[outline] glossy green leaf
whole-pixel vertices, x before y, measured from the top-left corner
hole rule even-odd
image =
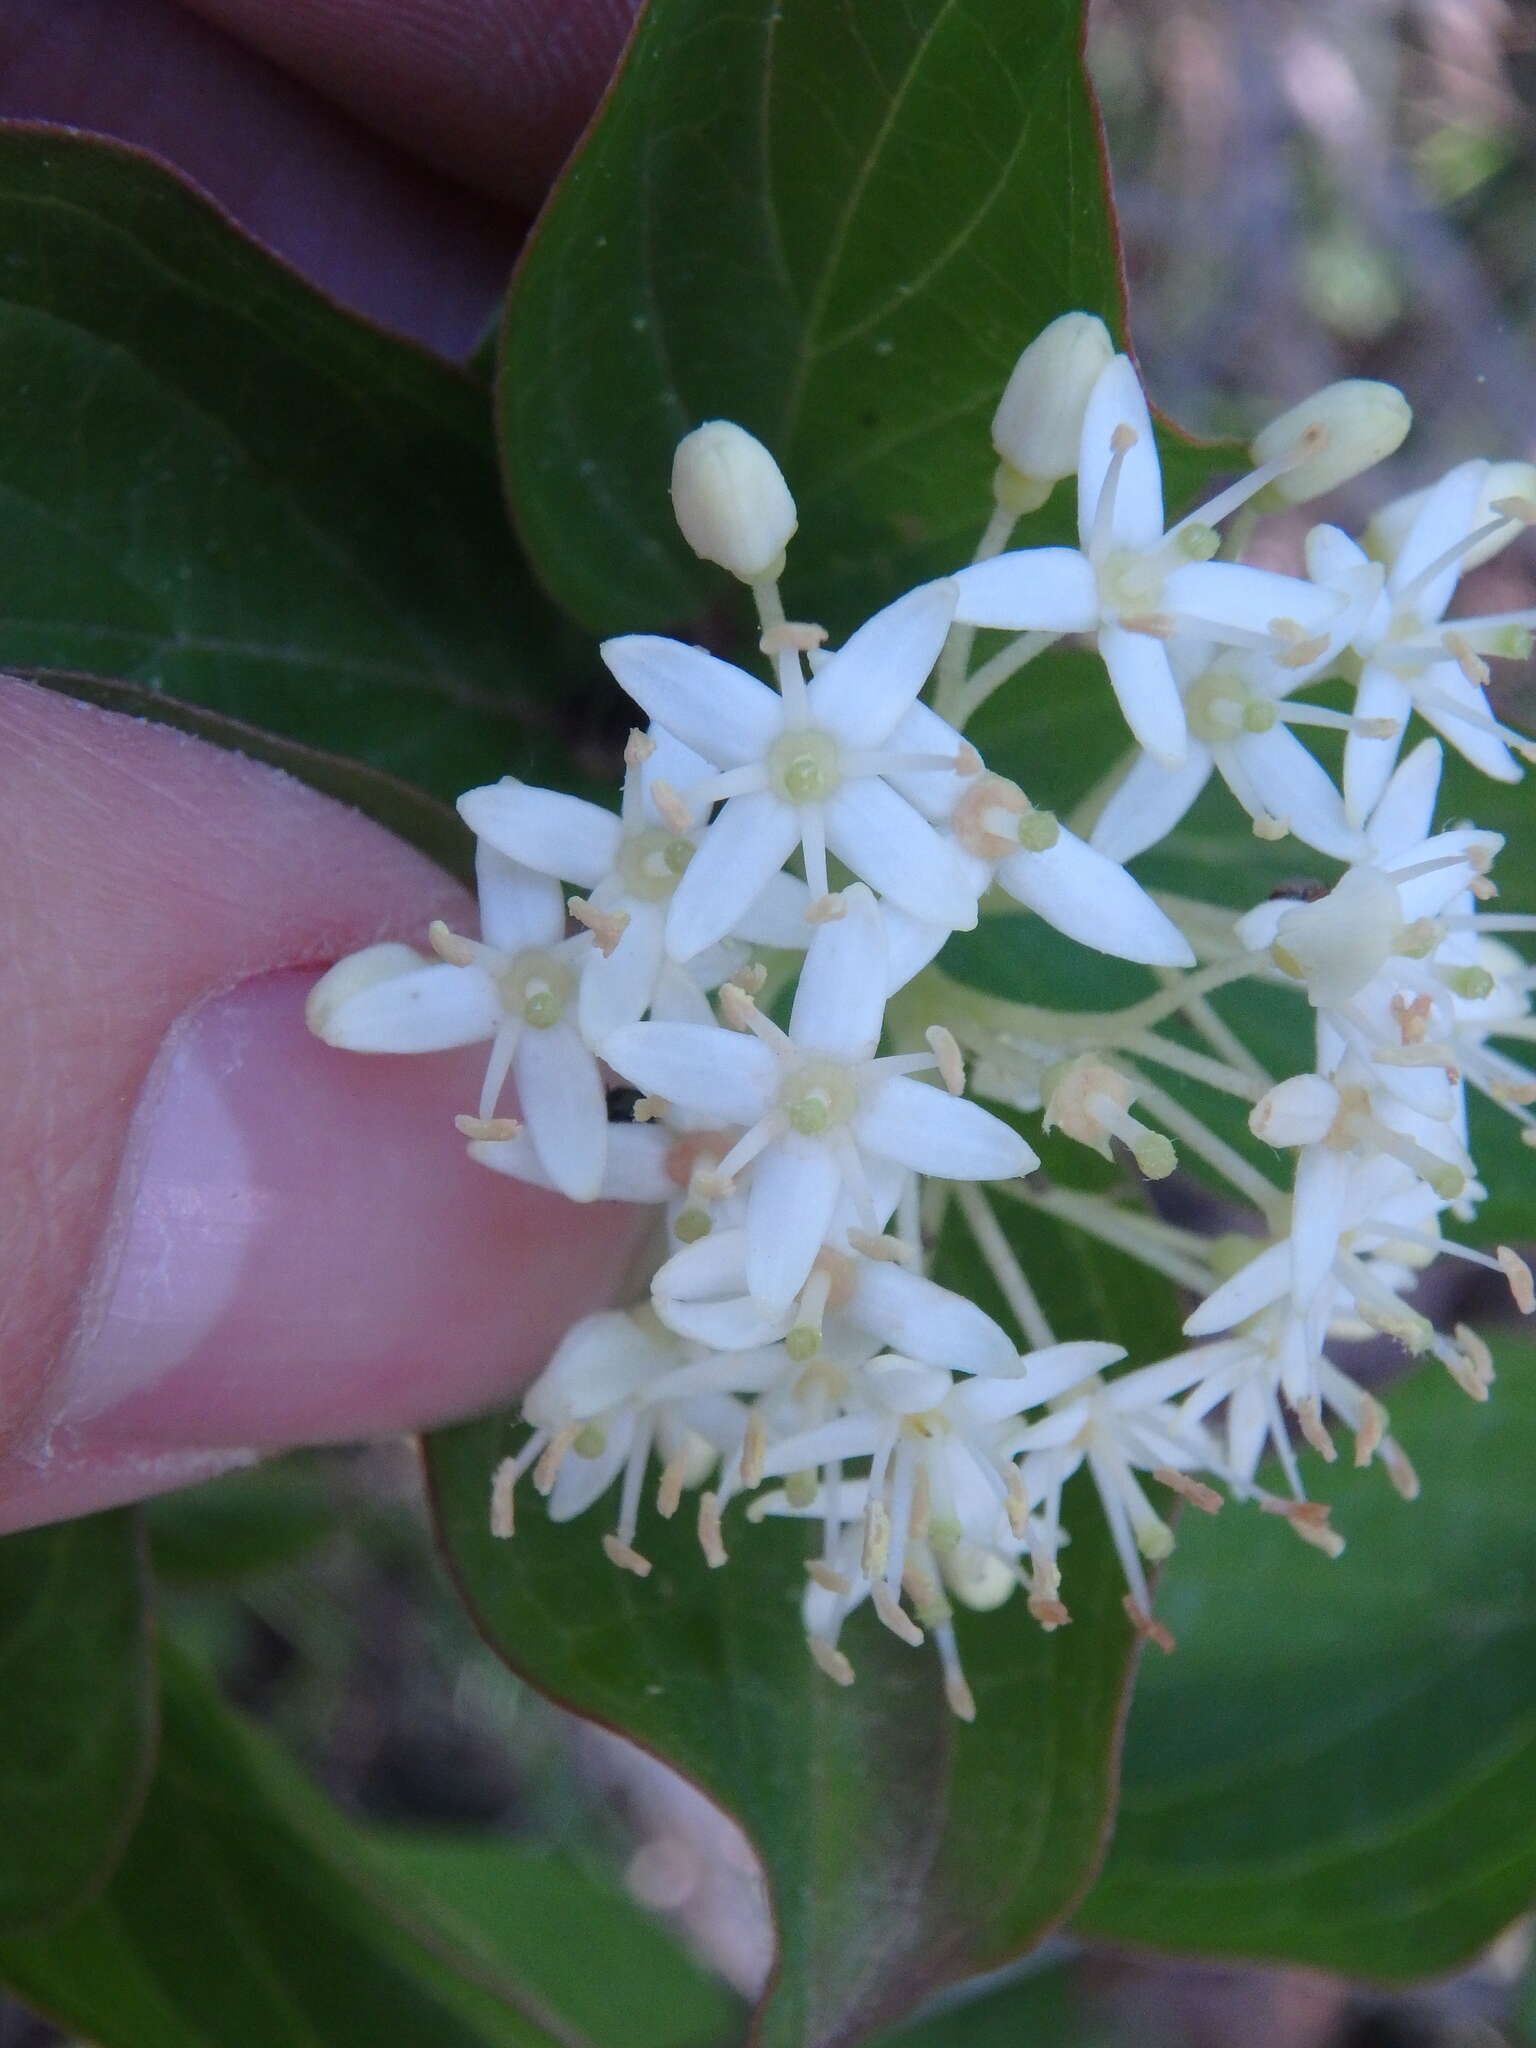
[[[460,1949],[443,1929],[424,1890],[376,1856],[372,1836],[341,1816],[304,1782],[269,1742],[229,1713],[191,1665],[165,1650],[162,1757],[141,1818],[113,1881],[96,1902],[48,1932],[0,1940],[0,1982],[38,2010],[104,2048],[238,2048],[376,2041],[398,2048],[584,2048],[584,2038],[526,1990],[506,1949],[492,1962]]]
[[[136,1516],[125,1510],[0,1539],[0,1860],[0,1931],[50,1919],[72,1908],[108,1875],[127,1839],[151,1768],[155,1739],[152,1652],[141,1538]]]
[[[1030,1969],[1012,1981],[985,1987],[966,1987],[939,1995],[932,2009],[914,2023],[879,2038],[876,2048],[1098,2048],[1097,2037],[1086,2035],[1069,1964],[1053,1963]]]
[[[405,776],[445,797],[551,745],[557,688],[572,679],[570,650],[511,546],[495,476],[487,394],[474,380],[339,309],[232,227],[207,201],[149,157],[66,131],[0,129],[0,393],[0,664],[117,676]]]
[[[378,1872],[418,1893],[458,1951],[497,1970],[514,1957],[529,1986],[548,2006],[606,2048],[722,2048],[741,2037],[745,2018],[738,2003],[662,1931],[657,1921],[620,1890],[552,1850],[478,1836],[429,1834],[393,1829],[374,1836]]]
[[[1337,1563],[1299,1545],[1279,1522],[1230,1507],[1213,1520],[1186,1516],[1159,1608],[1178,1639],[1177,1654],[1144,1668],[1128,1733],[1124,1793],[1111,1860],[1078,1919],[1085,1934],[1184,1952],[1293,1961],[1378,1980],[1407,1980],[1447,1970],[1471,1956],[1536,1899],[1536,1531],[1529,1478],[1536,1461],[1536,1349],[1512,1340],[1497,1347],[1500,1375],[1489,1404],[1476,1408],[1433,1366],[1392,1392],[1392,1427],[1420,1467],[1425,1489],[1416,1504],[1402,1503],[1379,1470],[1333,1469],[1317,1481],[1349,1546]]]
[[[672,1525],[649,1513],[637,1540],[655,1568],[644,1582],[609,1566],[599,1547],[605,1510],[556,1528],[529,1493],[512,1542],[493,1540],[486,1523],[490,1472],[515,1435],[494,1419],[436,1434],[427,1452],[441,1536],[455,1575],[487,1638],[519,1673],[564,1704],[641,1742],[695,1780],[743,1824],[765,1861],[780,1944],[779,1970],[760,2021],[762,2042],[780,2048],[851,2042],[907,2010],[930,1987],[1027,1949],[1072,1905],[1098,1858],[1113,1788],[1116,1732],[1132,1656],[1117,1569],[1087,1488],[1070,1495],[1066,1594],[1076,1625],[1046,1637],[1015,1602],[994,1614],[959,1616],[960,1645],[980,1712],[968,1728],[946,1711],[935,1658],[897,1645],[866,1609],[852,1619],[842,1639],[859,1675],[852,1689],[836,1690],[807,1658],[798,1619],[805,1532],[728,1518],[729,1567],[705,1569],[685,1510]],[[1022,1212],[1009,1220],[1061,1336],[1120,1331],[1129,1347],[1174,1341],[1168,1288]],[[978,1262],[952,1231],[939,1270],[989,1300]]]
[[[821,619],[840,638],[867,609],[968,558],[991,504],[990,418],[1018,350],[1053,316],[1072,306],[1117,316],[1116,266],[1095,118],[1079,63],[1080,0],[905,0],[841,9],[817,0],[651,0],[605,111],[545,213],[514,284],[504,336],[500,390],[505,471],[516,516],[540,576],[577,618],[603,632],[653,627],[730,608],[733,585],[691,557],[673,530],[666,496],[674,442],[703,418],[733,417],[770,444],[789,478],[802,517],[786,587],[793,614]]]
[[[230,1473],[195,1487],[164,1495],[145,1504],[144,1512],[154,1569],[160,1580],[178,1584],[201,1585],[235,1581],[289,1564],[317,1548],[337,1531],[336,1503],[318,1473],[306,1468],[302,1458],[290,1457]]]

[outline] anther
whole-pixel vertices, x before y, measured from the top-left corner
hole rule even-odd
[[[709,1568],[717,1568],[727,1563],[728,1555],[723,1542],[720,1501],[716,1492],[708,1491],[700,1496],[697,1528],[699,1542]]]
[[[727,984],[739,988],[747,997],[755,998],[767,984],[767,967],[759,962],[747,962],[727,978]]]
[[[478,950],[473,942],[451,931],[443,920],[437,919],[430,924],[427,935],[429,944],[438,957],[448,964],[462,967],[475,964]]]
[[[767,1432],[760,1412],[754,1410],[750,1415],[745,1426],[740,1465],[742,1482],[745,1486],[754,1488],[761,1483],[767,1448]]]
[[[665,1118],[668,1108],[665,1098],[654,1095],[642,1095],[636,1098],[631,1110],[631,1119],[634,1123],[641,1124]]]
[[[1162,1467],[1153,1469],[1152,1478],[1199,1510],[1208,1514],[1216,1514],[1223,1505],[1223,1497],[1214,1489],[1173,1468]]]
[[[1339,1453],[1323,1420],[1317,1400],[1309,1396],[1297,1401],[1294,1411],[1301,1434],[1311,1447],[1329,1463],[1335,1462]]]
[[[850,1248],[867,1258],[912,1268],[917,1265],[918,1256],[913,1247],[891,1235],[878,1235],[855,1227],[848,1230],[846,1234]]]
[[[836,892],[829,892],[814,899],[808,903],[803,913],[804,922],[818,926],[842,920],[846,915],[847,907],[843,896]]]
[[[606,958],[611,956],[627,929],[630,921],[630,914],[626,911],[607,911],[594,906],[589,899],[573,896],[567,899],[567,912],[580,925],[591,933],[600,953]]]
[[[1262,1511],[1274,1514],[1284,1519],[1297,1536],[1335,1560],[1345,1549],[1344,1539],[1329,1523],[1330,1510],[1327,1504],[1307,1501],[1290,1501],[1272,1497],[1264,1497],[1258,1502]]]
[[[783,653],[798,653],[807,654],[822,647],[829,637],[827,629],[817,624],[785,620],[770,627],[762,635],[759,642],[760,652],[771,658]]]
[[[861,1568],[866,1577],[875,1578],[884,1568],[888,1554],[891,1530],[888,1512],[882,1502],[872,1500],[865,1508]]]
[[[657,1510],[664,1519],[672,1519],[680,1505],[684,1484],[691,1461],[690,1447],[685,1442],[665,1463],[659,1480],[656,1498]]]
[[[467,1139],[479,1142],[495,1143],[511,1141],[521,1135],[524,1127],[518,1119],[509,1117],[482,1118],[469,1115],[455,1115],[455,1128]]]
[[[1367,1467],[1384,1441],[1388,1417],[1385,1408],[1368,1395],[1362,1397],[1361,1419],[1354,1439],[1354,1463],[1357,1468]]]
[[[1168,1630],[1140,1606],[1133,1595],[1127,1594],[1122,1601],[1122,1606],[1134,1629],[1139,1636],[1155,1645],[1166,1654],[1171,1654],[1176,1647],[1174,1639]]]
[[[807,1559],[804,1568],[809,1578],[820,1588],[839,1597],[845,1597],[852,1591],[851,1583],[845,1574],[838,1571],[822,1559]]]
[[[924,1633],[909,1617],[887,1585],[882,1581],[876,1581],[871,1590],[871,1600],[879,1619],[896,1636],[911,1647],[920,1647],[925,1640]]]
[[[854,1671],[847,1657],[825,1638],[810,1636],[807,1640],[808,1649],[814,1661],[823,1672],[839,1686],[847,1687],[854,1683]]]
[[[1508,1246],[1500,1245],[1495,1248],[1495,1257],[1506,1278],[1517,1307],[1524,1316],[1536,1313],[1536,1288],[1529,1265]]]
[[[541,1454],[534,1468],[533,1481],[536,1490],[543,1496],[547,1496],[552,1489],[559,1470],[586,1425],[578,1422],[565,1425],[555,1433]]]
[[[651,800],[664,825],[676,836],[686,836],[692,829],[692,819],[688,806],[671,784],[662,778],[657,778],[650,786]]]
[[[1460,633],[1448,631],[1443,635],[1443,645],[1465,678],[1476,687],[1486,688],[1491,680],[1491,672],[1487,664]]]
[[[631,728],[626,742],[623,756],[626,768],[637,770],[656,752],[656,743],[654,739],[638,728]]]
[[[722,1022],[730,1029],[740,1032],[750,1032],[758,1014],[757,1007],[750,994],[735,981],[727,981],[721,985],[718,994],[719,1008]]]
[[[509,1539],[515,1534],[515,1512],[514,1493],[519,1471],[516,1459],[507,1456],[498,1463],[492,1476],[489,1526],[493,1538]]]
[[[935,1024],[927,1028],[924,1038],[937,1059],[940,1076],[948,1092],[954,1096],[963,1095],[965,1088],[965,1069],[960,1047],[952,1032],[944,1026]]]
[[[648,1577],[652,1569],[652,1563],[614,1533],[608,1533],[602,1539],[602,1547],[609,1560],[616,1566],[642,1578]]]

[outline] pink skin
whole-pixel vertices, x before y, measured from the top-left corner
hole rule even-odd
[[[607,1204],[583,1210],[470,1165],[450,1121],[476,1097],[479,1055],[366,1059],[322,1048],[302,1028],[302,998],[318,967],[382,937],[418,943],[434,915],[461,926],[474,914],[458,885],[374,825],[261,766],[176,734],[0,679],[0,1530],[48,1521],[200,1478],[275,1447],[423,1426],[504,1399],[536,1373],[568,1320],[604,1302],[647,1218]],[[494,304],[522,221],[588,113],[622,41],[626,0],[202,0],[27,0],[0,21],[0,113],[97,129],[155,149],[196,177],[247,226],[338,296],[448,352],[468,350]]]

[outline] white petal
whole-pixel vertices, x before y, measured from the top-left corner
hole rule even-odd
[[[1428,493],[1388,571],[1388,592],[1396,601],[1421,572],[1471,534],[1477,524],[1480,496],[1488,464],[1478,458],[1453,467]],[[1461,575],[1463,563],[1457,557],[1408,599],[1413,611],[1421,620],[1436,621],[1444,614]]]
[[[1090,1376],[1125,1357],[1124,1347],[1098,1341],[1078,1340],[1041,1348],[1025,1355],[1022,1361],[1022,1375],[1030,1391],[1030,1405],[1039,1405],[1058,1398]]]
[[[681,1023],[650,1022],[623,1026],[605,1042],[601,1054],[610,1066],[643,1091],[727,1125],[750,1125],[766,1112],[774,1093],[778,1065],[772,1052],[755,1038],[716,1026]]]
[[[933,668],[954,614],[956,588],[947,578],[914,588],[866,622],[822,667],[808,686],[813,719],[850,748],[874,748],[882,745],[911,706]]]
[[[1328,1275],[1339,1248],[1350,1178],[1350,1163],[1347,1155],[1326,1144],[1307,1146],[1298,1155],[1294,1187],[1292,1229],[1292,1290],[1299,1310],[1309,1308]]]
[[[1188,617],[1217,629],[1225,627],[1266,634],[1276,619],[1294,620],[1312,633],[1324,628],[1339,611],[1338,597],[1298,578],[1249,565],[1213,561],[1180,565],[1166,577],[1163,605],[1177,618]],[[1219,629],[1208,637],[1221,638]]]
[[[948,924],[952,929],[973,929],[977,919],[977,899],[970,866],[955,843],[941,836],[919,813],[880,778],[870,777],[843,784],[824,809],[828,848],[871,887],[923,922]]]
[[[927,769],[908,773],[888,771],[884,779],[934,824],[948,823],[956,804],[971,782],[948,769]],[[890,751],[953,757],[959,753],[963,740],[957,730],[921,700],[911,705],[890,735],[885,747]]]
[[[1231,745],[1251,789],[1271,815],[1284,821],[1297,840],[1339,860],[1350,861],[1365,856],[1365,842],[1345,817],[1343,799],[1326,770],[1291,731],[1279,724],[1264,734],[1246,735]]]
[[[1432,827],[1443,761],[1443,750],[1436,740],[1425,738],[1398,764],[1383,794],[1369,816],[1366,832],[1377,859],[1387,866],[1428,837]]]
[[[676,1196],[678,1189],[665,1169],[671,1136],[657,1125],[616,1124],[608,1127],[605,1162],[598,1199],[635,1203],[661,1203]],[[554,1189],[556,1184],[545,1170],[527,1133],[515,1139],[490,1142],[474,1141],[467,1148],[474,1162],[535,1187]]]
[[[608,1134],[606,1098],[597,1062],[571,1025],[561,1023],[547,1029],[525,1028],[520,1034],[513,1060],[513,1072],[526,1131],[543,1168],[558,1191],[577,1202],[596,1201],[602,1191]]]
[[[1204,788],[1213,766],[1210,748],[1191,738],[1184,764],[1175,770],[1163,766],[1145,754],[1139,756],[1105,803],[1091,834],[1091,844],[1114,861],[1125,862],[1159,842],[1178,824]]]
[[[1101,952],[1148,965],[1194,966],[1196,956],[1175,925],[1121,866],[1062,827],[1054,845],[1040,852],[1021,850],[1001,861],[995,877],[1003,888],[1064,934]]]
[[[935,958],[952,934],[952,926],[919,921],[888,902],[882,902],[881,910],[886,932],[886,992],[888,996],[900,989]],[[978,885],[978,895],[985,881]]]
[[[1437,706],[1419,704],[1422,715],[1473,766],[1492,779],[1504,782],[1520,781],[1524,772],[1498,734],[1481,729],[1481,721],[1489,717],[1488,703],[1482,692],[1453,664],[1435,664],[1426,677],[1437,695],[1462,708],[1470,715],[1465,719]]]
[[[633,1439],[635,1424],[633,1416],[622,1414],[613,1418],[607,1428],[602,1446],[595,1457],[568,1456],[561,1465],[548,1500],[547,1511],[551,1521],[561,1523],[574,1519],[583,1513],[607,1492],[627,1461]]]
[[[761,759],[782,727],[782,706],[776,694],[755,678],[699,648],[658,636],[632,635],[604,642],[600,650],[604,661],[624,689],[645,712],[705,759],[721,767],[739,766]]]
[[[1352,576],[1371,566],[1370,556],[1353,539],[1336,526],[1321,522],[1309,530],[1305,542],[1305,558],[1308,575],[1321,585],[1346,585]]]
[[[665,781],[675,790],[681,791],[691,783],[702,779],[712,773],[712,763],[660,725],[653,722],[648,728],[648,736],[653,743],[653,750],[640,765],[639,774],[641,788],[646,800],[646,824],[661,825],[665,822],[655,810],[651,795],[654,784],[659,780]]]
[[[554,945],[565,933],[565,905],[559,883],[547,874],[538,873],[503,855],[484,840],[477,843],[476,870],[481,935],[489,946],[508,953]]]
[[[1003,1121],[975,1103],[899,1074],[880,1079],[868,1090],[852,1122],[859,1144],[877,1155],[924,1173],[960,1180],[1012,1178],[1033,1171],[1040,1161],[1024,1139]]]
[[[470,830],[500,853],[534,871],[590,889],[607,875],[617,858],[621,835],[619,817],[594,803],[507,777],[498,783],[470,790],[459,797],[457,808]]]
[[[771,1315],[743,1292],[735,1296],[708,1300],[695,1300],[655,1294],[652,1301],[657,1315],[669,1329],[716,1352],[739,1353],[781,1339],[794,1319],[792,1304]]]
[[[749,1290],[754,1300],[770,1310],[782,1307],[799,1293],[824,1242],[842,1184],[841,1169],[832,1146],[791,1136],[768,1147],[752,1165],[748,1194],[747,1267]]]
[[[727,935],[761,895],[799,841],[800,827],[796,810],[765,792],[731,797],[704,834],[672,897],[667,923],[667,945],[674,959],[686,961]]]
[[[887,974],[885,931],[880,911],[868,888],[855,884],[843,893],[844,916],[817,928],[806,955],[794,999],[789,1029],[797,1047],[849,1063],[868,1060],[877,1050],[884,1015]]]
[[[582,1034],[591,1048],[599,1051],[608,1037],[621,1026],[639,1021],[652,1002],[665,959],[664,940],[665,914],[661,905],[633,901],[628,907],[629,922],[615,947],[606,957],[595,945],[582,963],[577,1015]]]
[[[1011,1372],[1017,1358],[1016,1347],[994,1320],[966,1298],[895,1264],[865,1259],[859,1262],[848,1313],[883,1344],[914,1358],[971,1373]]]
[[[329,1007],[319,1034],[329,1044],[349,1051],[389,1053],[431,1052],[465,1045],[491,1038],[501,1021],[501,1008],[494,984],[479,968],[431,964],[370,984]]]
[[[1383,794],[1393,771],[1412,707],[1412,697],[1402,680],[1380,665],[1368,662],[1363,670],[1354,705],[1354,716],[1362,718],[1387,718],[1395,723],[1398,731],[1389,739],[1376,739],[1351,731],[1344,744],[1343,791],[1347,816],[1352,824],[1363,824]]]
[[[1149,755],[1166,769],[1182,766],[1186,753],[1187,729],[1181,696],[1173,676],[1166,651],[1160,640],[1105,623],[1099,631],[1098,646],[1123,714],[1132,732]]]
[[[1236,1326],[1285,1295],[1290,1285],[1291,1272],[1289,1240],[1272,1243],[1205,1298],[1183,1324],[1184,1333],[1191,1336],[1210,1335]]]
[[[764,889],[745,910],[733,929],[732,935],[751,944],[789,950],[804,950],[814,929],[805,920],[804,913],[810,899],[806,883],[788,872],[773,875]]]
[[[1119,354],[1099,374],[1085,411],[1079,449],[1078,484],[1078,534],[1086,548],[1094,531],[1100,492],[1114,455],[1112,439],[1118,426],[1129,426],[1136,437],[1120,468],[1110,524],[1110,535],[1115,545],[1133,548],[1153,548],[1163,536],[1164,518],[1160,469],[1152,424],[1141,386],[1129,358]]]
[[[1055,547],[1013,551],[960,570],[954,580],[959,592],[957,616],[962,622],[982,627],[1059,632],[1091,630],[1100,618],[1100,604],[1094,571],[1084,555],[1073,549]]]

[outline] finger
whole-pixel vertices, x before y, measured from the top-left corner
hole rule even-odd
[[[494,311],[522,231],[523,219],[410,159],[293,76],[172,0],[12,0],[0,10],[0,117],[58,122],[112,136],[152,151],[199,183],[249,231],[346,304],[452,357],[469,354]]]
[[[353,946],[419,933],[436,914],[461,923],[470,909],[457,885],[372,824],[272,771],[187,738],[8,681],[0,685],[0,1471],[0,1527],[17,1526],[178,1483],[276,1446],[409,1428],[503,1400],[539,1368],[565,1324],[604,1299],[645,1217],[610,1205],[580,1209],[472,1166],[450,1124],[479,1087],[475,1054],[368,1059],[331,1052],[306,1034],[301,1006],[315,969]]]
[[[536,204],[590,115],[616,63],[635,10],[635,0],[186,0],[186,4],[250,43],[422,158],[497,197],[527,206]]]

